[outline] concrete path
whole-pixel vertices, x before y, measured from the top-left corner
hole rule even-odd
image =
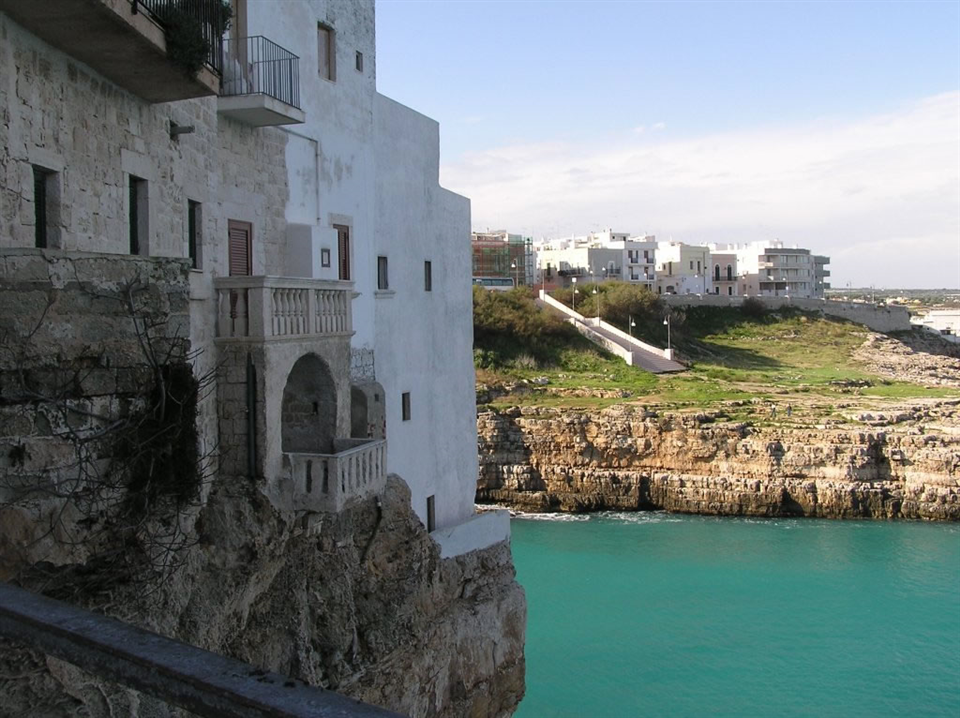
[[[656,374],[685,371],[686,367],[675,361],[667,359],[662,356],[635,346],[602,327],[588,326],[592,331],[616,343],[632,353],[634,366]]]
[[[612,332],[601,326],[596,326],[581,315],[574,313],[570,308],[553,306],[539,297],[535,301],[539,307],[555,311],[575,322],[580,329],[582,334],[601,346],[607,342],[611,342],[631,354],[631,365],[656,374],[685,371],[686,367],[655,352],[647,350]],[[548,298],[552,303],[556,301]]]

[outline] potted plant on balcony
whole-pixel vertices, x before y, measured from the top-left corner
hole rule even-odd
[[[228,0],[173,0],[157,7],[156,14],[164,29],[168,58],[189,77],[195,77],[203,66],[212,59],[214,47],[214,41],[219,40],[229,27],[234,12]]]

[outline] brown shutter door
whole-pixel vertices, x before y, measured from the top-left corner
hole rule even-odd
[[[343,280],[347,280],[351,279],[350,254],[350,242],[349,227],[341,225],[334,225],[338,233],[338,251],[339,279]]]
[[[251,240],[252,226],[248,223],[231,220],[228,223],[229,247],[229,276],[247,276],[252,273],[251,256]]]

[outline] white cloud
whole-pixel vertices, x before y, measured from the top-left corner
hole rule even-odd
[[[442,166],[443,184],[472,198],[474,226],[524,227],[536,236],[588,231],[596,220],[632,232],[646,231],[689,241],[743,241],[778,238],[832,255],[833,282],[887,286],[960,286],[960,93],[944,93],[889,114],[849,122],[823,121],[803,126],[715,134],[654,143],[635,132],[608,143],[547,142],[509,146],[467,155],[460,161]]]
[[[653,124],[651,128],[654,131],[658,131],[662,130],[666,128],[666,123],[664,122],[658,122],[654,124]]]

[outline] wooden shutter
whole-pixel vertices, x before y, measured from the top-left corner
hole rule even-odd
[[[350,252],[350,244],[349,227],[341,225],[333,225],[338,233],[338,255],[339,279],[344,280],[351,280]]]
[[[247,276],[252,274],[251,253],[251,244],[252,226],[248,223],[229,220],[228,224],[229,244],[229,276]]]

